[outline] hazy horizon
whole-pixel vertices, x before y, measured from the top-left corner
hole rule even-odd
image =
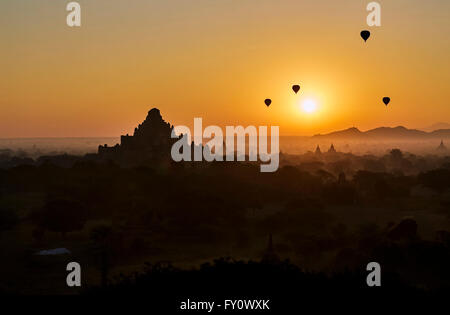
[[[317,135],[323,135],[335,132],[344,131],[353,128],[355,128],[362,132],[365,132],[379,128],[392,128],[403,127],[409,130],[416,130],[423,131],[428,133],[433,131],[445,129],[446,130],[450,128],[450,124],[439,122],[426,127],[418,128],[411,128],[407,126],[401,125],[384,126],[380,126],[368,129],[362,129],[357,126],[350,126],[346,128],[334,130],[331,130],[319,133],[309,134],[298,134],[300,135],[291,134],[281,135],[281,137],[293,137],[306,138],[313,137]],[[115,138],[120,139],[121,135],[129,134],[133,134],[133,131],[125,132],[124,130],[120,135],[116,135],[84,136],[50,136],[12,137],[0,137],[1,140],[26,139],[92,139],[111,138]],[[439,127],[435,129],[430,127],[441,124],[449,125],[447,128],[439,128]],[[136,126],[139,124],[137,121]],[[184,124],[188,126],[190,124]]]

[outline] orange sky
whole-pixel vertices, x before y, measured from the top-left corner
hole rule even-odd
[[[450,0],[420,0],[377,1],[382,5],[381,27],[367,27],[365,6],[371,1],[299,0],[213,0],[178,1],[134,0],[79,0],[82,7],[82,27],[77,29],[67,27],[65,5],[70,1],[34,0],[1,0],[0,5],[0,70],[0,138],[29,137],[115,136],[131,132],[145,117],[149,108],[158,107],[165,119],[173,124],[192,125],[194,117],[202,117],[204,125],[279,125],[281,135],[307,135],[355,126],[363,130],[380,126],[424,127],[439,121],[450,122],[450,61]],[[318,111],[308,115],[299,108],[304,98],[311,98],[318,103]],[[366,44],[359,36],[361,29],[371,29],[372,35]],[[301,91],[296,96],[290,88],[292,84],[301,84]],[[382,102],[384,96],[391,96],[391,104],[386,108]],[[265,97],[274,101],[268,109],[264,104]]]

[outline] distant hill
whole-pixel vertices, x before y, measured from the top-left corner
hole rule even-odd
[[[439,137],[443,138],[450,137],[450,129],[439,129],[441,130],[436,130],[428,134],[432,136],[433,137]]]
[[[332,132],[327,134],[322,134],[314,135],[313,138],[334,139],[338,140],[341,139],[351,140],[352,139],[370,140],[385,139],[416,139],[439,138],[446,138],[450,137],[450,129],[443,129],[437,130],[430,132],[426,132],[421,130],[413,129],[409,129],[402,126],[396,127],[381,127],[369,130],[364,132],[354,127],[339,131]]]
[[[433,125],[422,128],[420,129],[429,132],[431,132],[437,130],[446,129],[450,129],[450,123],[440,122],[434,124]]]
[[[338,138],[344,138],[357,137],[361,137],[364,133],[359,130],[358,128],[353,127],[344,130],[332,132],[327,134],[322,135],[322,134],[315,135],[312,137],[319,137]]]

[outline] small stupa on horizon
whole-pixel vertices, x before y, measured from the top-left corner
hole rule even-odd
[[[447,150],[446,146],[444,144],[442,139],[440,143],[440,144],[437,148],[438,151],[443,151]]]
[[[328,153],[336,153],[336,151],[333,144],[331,144],[330,149],[329,147]]]
[[[320,153],[321,155],[321,151],[319,145],[317,145],[315,152],[315,154],[319,155]]]

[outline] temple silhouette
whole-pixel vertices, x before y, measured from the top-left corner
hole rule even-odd
[[[136,166],[167,162],[171,159],[170,154],[172,146],[180,137],[171,138],[174,126],[164,120],[161,115],[159,109],[154,108],[149,111],[145,120],[135,128],[133,135],[121,135],[121,143],[111,147],[106,144],[98,146],[98,157],[102,160],[110,160],[122,166]]]
[[[331,144],[330,149],[329,147],[328,153],[336,153],[337,152],[336,149],[335,149],[333,144]]]
[[[330,147],[326,153],[329,154],[333,154],[337,153],[337,150],[335,148],[333,142],[330,146]],[[322,152],[319,145],[317,145],[315,151],[314,150],[315,155],[319,156],[322,155]]]

